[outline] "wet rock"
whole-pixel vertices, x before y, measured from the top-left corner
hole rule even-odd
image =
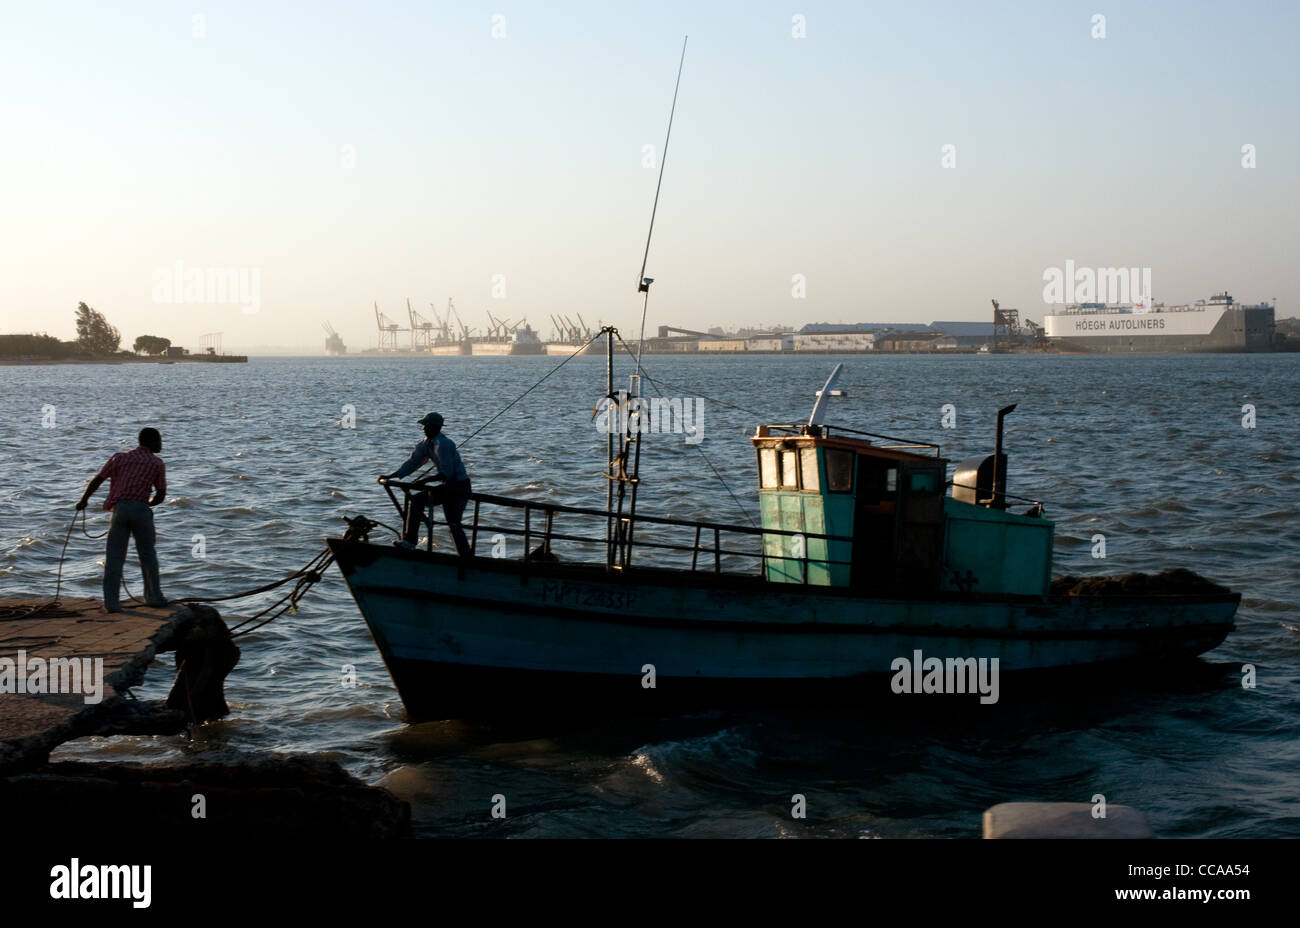
[[[406,765],[391,772],[379,781],[379,785],[400,799],[408,802],[433,799],[436,795],[435,782],[429,773],[416,766]]]
[[[411,807],[384,790],[366,785],[329,760],[306,755],[254,756],[240,754],[210,763],[164,765],[63,762],[50,764],[40,770],[0,779],[0,808],[6,809],[6,819],[26,834],[45,833],[72,835],[116,834],[162,839],[245,839],[251,835],[317,839],[409,837]]]

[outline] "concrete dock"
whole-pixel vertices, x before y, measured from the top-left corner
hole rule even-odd
[[[0,660],[17,661],[21,653],[29,664],[38,660],[47,666],[61,659],[102,660],[102,692],[97,694],[16,692],[25,681],[0,682],[0,775],[44,764],[50,751],[65,741],[91,734],[116,732],[137,724],[141,712],[123,692],[143,681],[145,671],[158,652],[168,650],[179,618],[179,609],[125,605],[122,612],[109,615],[97,600],[67,598],[53,608],[37,599],[0,599]],[[184,728],[184,718],[177,716],[174,732]],[[15,667],[16,674],[23,674],[24,668]],[[83,691],[90,681],[81,680]]]
[[[25,833],[128,834],[152,836],[244,838],[251,834],[330,839],[410,836],[410,806],[382,789],[369,786],[346,773],[336,762],[315,756],[245,754],[230,750],[205,763],[141,764],[67,762],[49,764],[49,752],[62,743],[88,735],[177,734],[193,723],[219,718],[228,712],[221,686],[238,659],[239,651],[216,610],[204,605],[157,608],[125,605],[120,613],[108,614],[96,600],[69,599],[53,604],[35,599],[0,599],[0,808],[5,808],[7,824]],[[137,701],[126,691],[140,684],[157,654],[174,650],[183,668],[167,700]],[[196,811],[202,796],[203,815]]]

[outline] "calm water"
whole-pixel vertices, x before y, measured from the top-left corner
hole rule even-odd
[[[1146,811],[1159,835],[1172,836],[1300,835],[1300,355],[1240,357],[850,357],[832,422],[940,443],[949,459],[991,450],[995,409],[1015,401],[1007,435],[1010,492],[1043,499],[1057,524],[1057,572],[1090,573],[1189,567],[1245,593],[1237,631],[1205,659],[1222,671],[1179,684],[1138,680],[1104,693],[1062,693],[1029,709],[1001,704],[952,718],[836,712],[710,713],[625,723],[561,723],[545,737],[522,740],[456,723],[404,724],[402,705],[336,570],[308,596],[301,611],[240,640],[244,655],[227,682],[233,715],[203,728],[196,738],[113,738],[63,747],[55,757],[164,760],[241,750],[318,752],[412,800],[417,831],[424,834],[578,836],[978,836],[982,809],[1006,800],[1089,800],[1096,793]],[[165,592],[172,597],[246,589],[302,566],[356,512],[394,521],[374,476],[394,470],[421,435],[413,420],[436,408],[458,442],[555,365],[549,358],[341,359],[262,360],[243,365],[0,367],[0,445],[5,449],[0,517],[0,594],[51,594],[64,531],[83,485],[111,452],[128,448],[143,423],[162,429],[170,499],[157,512]],[[646,367],[667,396],[705,397],[703,450],[737,496],[737,503],[682,435],[650,438],[643,459],[643,513],[745,522],[757,509],[753,455],[744,434],[758,424],[804,418],[834,358],[649,358]],[[587,505],[603,503],[603,440],[588,421],[603,388],[603,358],[578,358],[464,448],[476,490]],[[76,533],[64,571],[66,593],[98,596],[103,544]],[[152,668],[140,696],[164,696],[173,672],[170,654]],[[495,793],[507,796],[508,818],[493,822],[487,812]],[[793,793],[808,797],[808,820],[790,819]],[[1105,533],[1109,557],[1093,560],[1089,538]],[[1258,688],[1239,686],[1243,663],[1257,666]],[[941,406],[956,405],[956,429],[941,428]],[[344,664],[355,665],[360,686],[340,685]],[[1243,404],[1256,407],[1257,428],[1242,428]],[[344,405],[355,406],[356,429],[340,427]],[[260,607],[246,602],[222,612],[230,620]],[[195,534],[206,536],[206,559],[191,556]],[[91,532],[105,529],[108,516],[92,508]],[[139,593],[138,568],[128,561],[128,583]],[[54,406],[54,428],[41,427],[45,406]]]

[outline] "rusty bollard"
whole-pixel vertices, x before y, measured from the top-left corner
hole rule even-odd
[[[167,707],[183,712],[188,722],[204,722],[229,715],[230,710],[224,696],[224,679],[239,661],[240,650],[233,642],[231,634],[216,609],[205,605],[191,605],[176,627],[173,638],[178,670],[175,682],[166,702]]]

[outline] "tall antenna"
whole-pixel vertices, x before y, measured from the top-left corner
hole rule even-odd
[[[613,455],[612,435],[609,443],[610,461],[609,471],[610,483],[607,495],[607,511],[611,515],[607,525],[608,554],[607,566],[618,568],[630,567],[639,481],[639,465],[645,412],[641,404],[641,360],[650,286],[653,280],[645,275],[678,94],[688,36],[684,36],[660,166],[637,292],[645,293],[637,349],[635,371],[629,378],[629,389],[624,400],[628,405],[626,424],[619,432],[617,457]],[[607,388],[612,396],[612,359],[614,330],[607,327]],[[631,487],[628,519],[623,518],[625,496],[628,483]],[[613,481],[617,481],[617,516],[614,509]],[[632,458],[630,471],[628,465],[630,453]]]
[[[654,280],[645,276],[660,192],[662,182],[682,71],[688,36],[684,37],[665,140],[660,159],[660,166],[641,271],[638,280],[638,292],[645,292],[637,353],[636,376],[639,384],[641,357],[644,341],[644,331],[650,285]]]

